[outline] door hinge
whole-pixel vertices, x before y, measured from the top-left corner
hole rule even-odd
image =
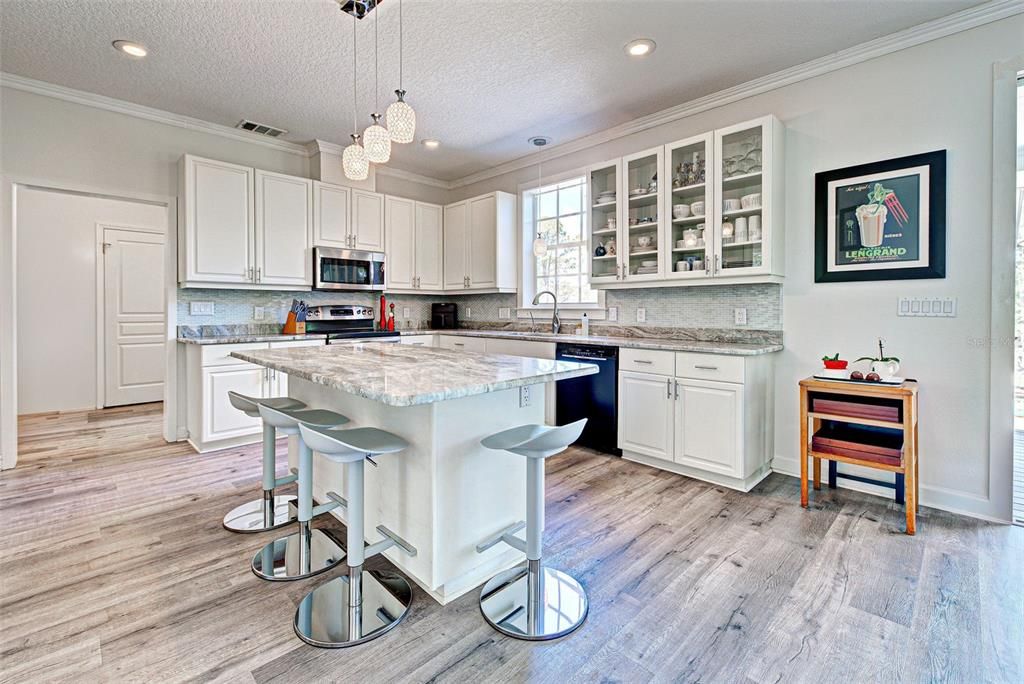
[[[107,242],[103,242],[102,245],[102,250],[103,254],[107,254],[107,249],[112,246],[112,243]]]

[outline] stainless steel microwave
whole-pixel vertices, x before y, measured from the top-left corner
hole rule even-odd
[[[314,251],[314,290],[384,290],[384,253],[334,248],[316,247]]]

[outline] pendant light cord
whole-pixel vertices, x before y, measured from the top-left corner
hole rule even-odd
[[[356,41],[357,37],[356,26],[356,21],[354,17],[352,21],[353,33],[353,100],[352,104],[353,108],[353,128],[354,134],[358,135],[357,102],[357,58]]]
[[[399,19],[400,25],[399,36],[400,40],[399,49],[400,56],[399,67],[400,76],[399,81],[399,90],[403,89],[403,48],[404,44],[403,25],[403,16],[402,9],[403,5],[402,0],[399,0]]]
[[[374,12],[375,46],[375,104],[374,109],[375,113],[379,113],[379,70],[378,66],[379,36],[378,30],[379,22],[379,13]],[[374,8],[377,9],[378,1],[374,0]]]

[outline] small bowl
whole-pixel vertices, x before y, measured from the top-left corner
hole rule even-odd
[[[630,190],[630,196],[637,196],[647,194],[647,189],[643,187],[637,187]]]
[[[705,209],[705,201],[696,201],[698,202],[691,203],[689,207],[691,213],[695,216],[700,216],[704,215]]]
[[[740,199],[725,199],[723,203],[723,207],[724,211],[735,211],[739,210],[743,208]]]
[[[657,266],[657,261],[655,260],[645,260],[641,261],[641,266],[647,268],[649,268]]]
[[[740,204],[742,209],[748,209],[760,207],[761,203],[761,193],[751,193],[740,198]]]
[[[681,219],[689,217],[691,212],[691,207],[686,204],[676,204],[672,206],[673,217],[677,219]]]

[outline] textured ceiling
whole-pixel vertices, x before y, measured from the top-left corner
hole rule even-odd
[[[417,138],[440,138],[443,148],[431,152],[417,144],[397,146],[390,165],[450,181],[530,153],[527,137],[547,134],[558,144],[978,4],[977,0],[467,0],[404,0],[405,48],[404,85],[418,115]],[[0,0],[0,67],[4,71],[227,125],[247,118],[290,130],[286,139],[302,143],[315,138],[346,145],[352,129],[352,21],[332,0]],[[391,100],[398,81],[398,0],[385,0],[379,10],[381,111]],[[373,108],[373,17],[358,23],[358,122],[363,129]],[[651,37],[659,43],[655,54],[641,60],[627,58],[621,46],[635,37]],[[143,60],[129,59],[110,48],[114,39],[136,40],[148,46],[151,55]]]

